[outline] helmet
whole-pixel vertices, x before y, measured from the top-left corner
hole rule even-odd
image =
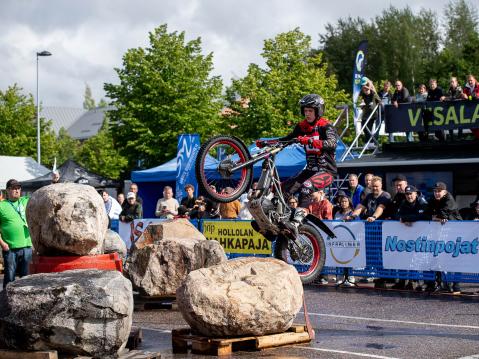
[[[304,117],[304,108],[306,107],[315,109],[316,117],[318,118],[322,116],[323,116],[325,109],[325,103],[322,97],[316,94],[311,94],[304,96],[299,102],[301,113]]]

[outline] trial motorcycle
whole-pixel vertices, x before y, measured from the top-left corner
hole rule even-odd
[[[334,233],[317,217],[302,210],[297,210],[289,207],[281,186],[280,178],[275,163],[275,156],[289,145],[297,141],[276,141],[266,142],[266,146],[252,156],[244,143],[238,137],[221,135],[212,138],[202,145],[198,153],[195,168],[200,192],[207,195],[213,201],[227,203],[238,199],[242,194],[247,193],[248,199],[247,206],[253,218],[252,225],[254,229],[264,235],[266,239],[274,241],[273,253],[275,257],[295,266],[303,283],[309,283],[318,278],[325,262],[325,244],[320,230],[335,239]],[[251,188],[253,177],[253,164],[263,160],[260,178],[255,188]]]

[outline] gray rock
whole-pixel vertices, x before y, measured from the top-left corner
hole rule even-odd
[[[127,248],[125,243],[119,234],[111,229],[107,229],[105,237],[104,246],[104,251],[102,251],[106,254],[111,253],[118,253],[121,259],[124,260],[127,254]]]
[[[226,261],[226,256],[222,247],[217,241],[208,241],[188,220],[171,220],[159,223],[151,224],[146,228],[142,236],[133,247],[125,266],[125,272],[134,286],[141,294],[149,296],[175,296],[176,290],[183,282],[190,271],[217,264]]]
[[[177,291],[176,297],[179,309],[185,319],[194,331],[207,336],[225,336],[262,335],[283,332],[288,329],[302,306],[303,288],[300,278],[295,268],[283,262],[273,258],[246,257],[228,261],[212,267],[200,269],[189,273],[184,283]]]
[[[131,329],[133,306],[133,298],[131,284],[119,271],[74,270],[57,273],[39,274],[24,277],[9,284],[0,295],[0,346],[20,350],[57,350],[63,353],[92,356],[96,358],[116,357],[117,353],[125,347]]]
[[[53,185],[45,186],[34,192],[27,206],[26,213],[33,245],[37,253],[43,255],[88,255],[103,254],[103,243],[108,224],[108,219],[102,198],[92,186],[69,183],[59,183]]]

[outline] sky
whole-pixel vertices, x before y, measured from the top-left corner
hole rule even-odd
[[[239,78],[245,76],[249,63],[264,64],[261,55],[264,40],[273,38],[278,34],[299,27],[302,32],[312,37],[312,47],[319,47],[319,34],[324,33],[325,25],[350,16],[371,19],[393,4],[397,8],[409,7],[416,13],[422,8],[433,10],[441,17],[448,0],[387,1],[383,0],[233,0],[56,0],[0,0],[0,90],[4,91],[15,84],[22,88],[24,94],[33,94],[36,100],[36,53],[45,50],[52,52],[52,57],[39,57],[39,97],[43,106],[82,107],[86,83],[90,86],[96,102],[105,97],[103,83],[119,83],[114,69],[122,66],[122,57],[129,48],[148,47],[148,33],[161,24],[168,24],[168,32],[185,31],[187,41],[201,37],[203,53],[213,53],[214,70],[212,75],[221,75],[225,85],[229,84],[232,78]]]

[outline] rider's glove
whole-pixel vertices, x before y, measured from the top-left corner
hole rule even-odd
[[[266,141],[261,140],[257,140],[255,141],[256,147],[261,148],[265,147],[267,145]]]
[[[311,137],[305,136],[298,136],[297,139],[300,144],[305,145],[305,146],[310,144],[310,142],[312,139]]]

